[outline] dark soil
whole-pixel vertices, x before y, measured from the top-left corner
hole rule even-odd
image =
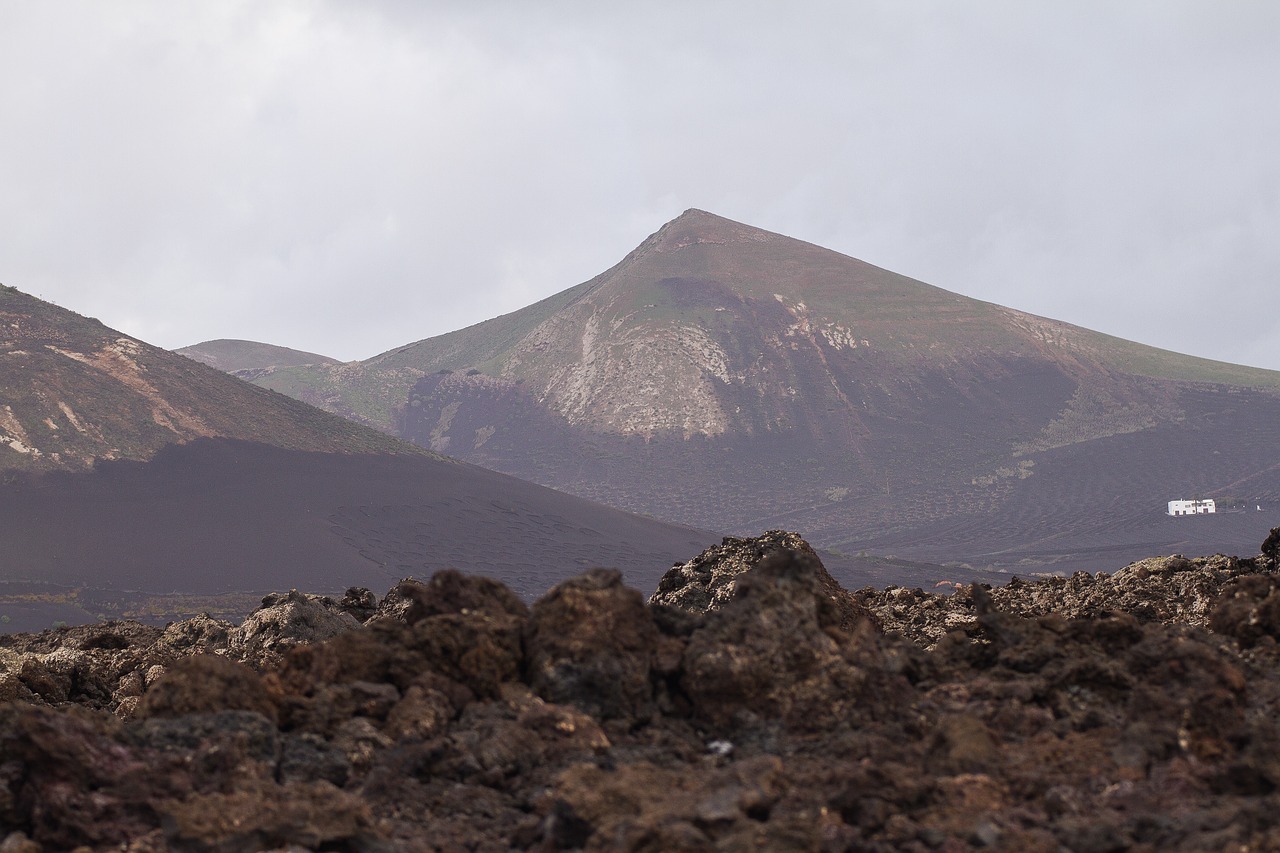
[[[678,431],[641,436],[571,421],[549,404],[540,382],[467,375],[466,364],[450,361],[455,345],[436,348],[442,358],[399,400],[394,433],[425,447],[618,508],[736,534],[776,527],[802,531],[816,547],[932,564],[947,562],[967,581],[988,570],[1006,573],[1102,571],[1154,554],[1251,550],[1276,521],[1280,500],[1280,398],[1274,389],[1144,378],[1096,356],[1072,357],[1054,347],[1032,354],[1009,351],[1010,342],[985,347],[969,336],[980,331],[933,316],[922,304],[911,309],[894,330],[914,330],[932,345],[962,347],[957,359],[931,365],[881,345],[835,350],[817,337],[812,344],[776,349],[770,341],[789,340],[791,317],[773,297],[758,300],[734,295],[732,287],[698,278],[663,278],[656,283],[672,292],[680,309],[735,320],[702,324],[725,353],[733,382],[711,382],[730,423],[722,434],[686,437]],[[1193,495],[1243,509],[1204,519],[1173,519],[1164,514],[1168,501]],[[1093,431],[1087,441],[1062,419],[1076,396],[1102,395],[1075,415]],[[852,327],[891,320],[881,310],[848,314]],[[776,285],[804,280],[803,265],[789,268]],[[740,266],[725,280],[739,283],[758,271]],[[764,377],[786,377],[784,388],[768,384]],[[475,365],[500,363],[491,352]]]
[[[995,588],[972,586],[946,597],[901,588],[850,594],[834,585],[809,548],[776,531],[757,540],[730,540],[673,571],[659,586],[667,602],[649,604],[614,571],[593,570],[564,581],[530,607],[498,581],[445,571],[424,584],[404,583],[379,603],[364,589],[339,597],[275,595],[239,627],[202,618],[159,629],[125,622],[6,637],[0,645],[0,791],[0,850],[461,850],[1132,851],[1270,850],[1280,848],[1280,645],[1280,586],[1274,551],[1252,558],[1154,559],[1117,572]],[[719,591],[699,606],[692,586]]]
[[[334,594],[354,584],[383,590],[406,576],[426,577],[446,567],[499,578],[529,600],[591,565],[618,568],[637,587],[652,589],[663,570],[717,540],[719,535],[617,511],[467,464],[420,456],[309,453],[242,441],[204,439],[164,448],[151,461],[102,463],[88,473],[52,473],[0,484],[0,507],[4,544],[0,560],[0,582],[34,581],[102,591],[96,599],[126,599],[131,592],[215,595],[299,588]]]

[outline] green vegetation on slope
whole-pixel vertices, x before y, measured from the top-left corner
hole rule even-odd
[[[907,368],[943,366],[983,355],[1045,358],[1052,361],[1086,363],[1108,372],[1163,379],[1280,390],[1280,373],[1173,353],[962,296],[811,244],[747,226],[693,209],[664,226],[617,265],[593,279],[517,311],[457,331],[409,344],[364,361],[345,365],[280,368],[254,382],[385,430],[394,429],[395,413],[419,378],[438,371],[477,369],[489,375],[524,378],[539,388],[554,374],[571,368],[579,350],[572,338],[584,336],[583,317],[600,317],[600,337],[617,339],[643,323],[646,328],[696,326],[716,334],[725,329],[725,308],[697,302],[712,291],[731,295],[742,305],[782,305],[808,334],[826,332],[863,342],[885,362]],[[548,343],[531,342],[531,334],[543,328]],[[566,321],[549,332],[549,322]]]

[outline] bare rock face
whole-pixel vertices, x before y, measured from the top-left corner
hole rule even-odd
[[[754,538],[725,537],[720,545],[709,548],[688,562],[674,566],[660,579],[656,592],[650,598],[650,604],[670,606],[692,613],[703,613],[723,608],[734,596],[739,577],[758,566],[764,559],[777,552],[788,552],[800,555],[815,577],[820,587],[839,609],[841,626],[848,629],[868,617],[868,612],[855,598],[831,577],[810,545],[796,533],[774,529]]]

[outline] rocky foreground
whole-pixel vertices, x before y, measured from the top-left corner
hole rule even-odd
[[[563,582],[531,607],[496,581],[443,571],[424,584],[405,582],[381,601],[358,589],[339,600],[293,593],[269,597],[240,627],[203,617],[160,628],[116,622],[0,639],[0,851],[509,850],[1055,851],[1280,850],[1280,599],[1275,531],[1257,558],[1151,559],[1114,573],[965,589],[948,596],[903,589],[844,591],[795,534],[773,532],[754,540],[731,539],[668,573],[650,603],[612,571],[595,570]]]

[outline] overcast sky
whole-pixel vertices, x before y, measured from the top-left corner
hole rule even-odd
[[[686,207],[695,207],[820,244],[953,291],[1180,351],[1280,370],[1280,2],[1256,2],[951,2],[471,2],[37,2],[0,0],[0,280],[165,347],[222,337],[257,339],[353,360],[504,313],[593,277]]]

